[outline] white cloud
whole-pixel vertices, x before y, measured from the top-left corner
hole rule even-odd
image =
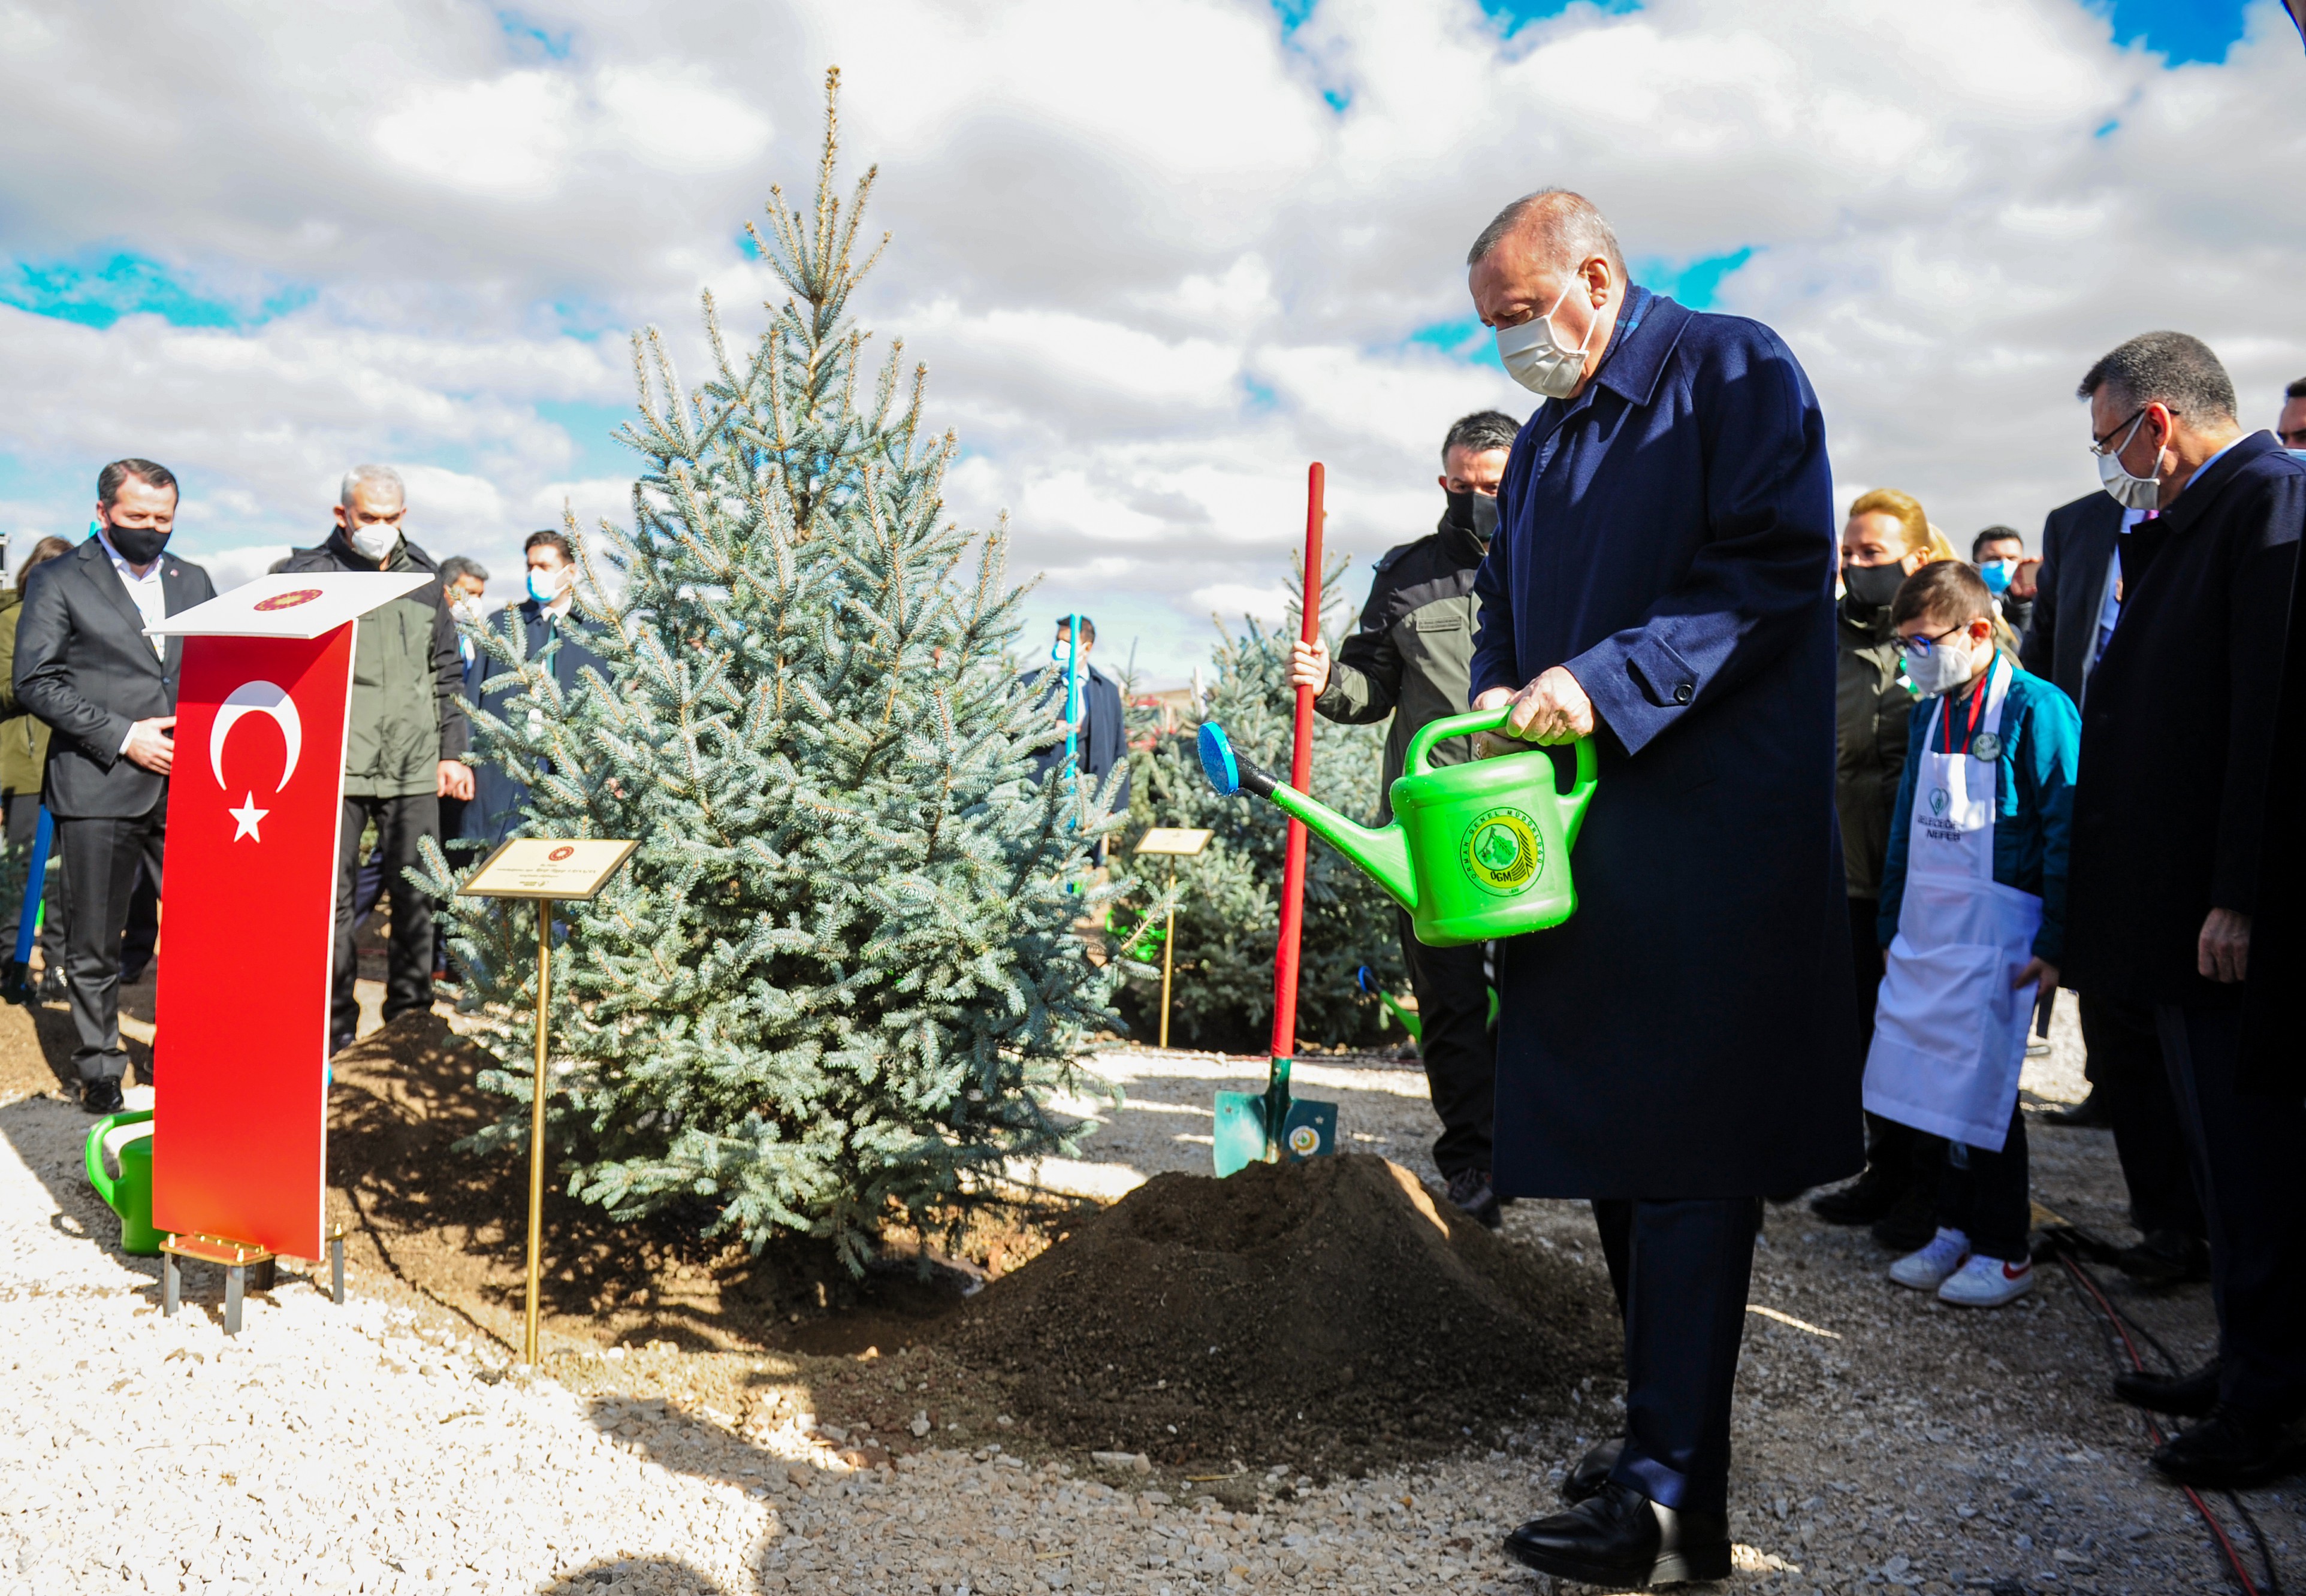
[[[1473,0],[1322,0],[1292,36],[1255,0],[838,5],[829,0],[645,11],[576,0],[553,11],[566,59],[526,55],[490,13],[397,2],[369,7],[138,12],[139,49],[176,69],[123,87],[107,9],[0,10],[0,133],[40,157],[0,170],[0,252],[35,262],[136,252],[243,307],[301,286],[310,298],[252,329],[179,328],[136,316],[102,330],[0,307],[11,380],[0,396],[0,516],[12,534],[81,529],[93,467],[115,453],[155,454],[186,475],[186,542],[218,562],[322,534],[337,474],[365,457],[402,465],[427,546],[480,556],[509,593],[528,529],[628,516],[628,457],[602,437],[630,380],[620,330],[662,325],[691,382],[706,371],[695,295],[712,286],[733,337],[750,337],[775,284],[733,241],[773,181],[804,201],[814,175],[822,63],[842,64],[844,174],[882,167],[867,235],[896,236],[855,313],[932,368],[929,421],[969,447],[947,480],[953,510],[978,525],[1012,511],[1015,574],[1049,574],[1029,603],[1129,618],[1164,679],[1188,670],[1211,608],[1277,614],[1277,578],[1301,533],[1305,462],[1329,467],[1329,542],[1362,560],[1431,527],[1438,437],[1465,410],[1530,405],[1499,371],[1407,337],[1466,318],[1462,249],[1503,200],[1546,182],[1580,187],[1605,208],[1636,258],[1683,261],[1752,249],[1719,301],[1779,328],[1820,390],[1841,484],[1906,486],[1957,536],[1993,520],[2024,525],[2092,485],[2071,386],[2092,357],[2147,326],[2186,326],[2222,350],[2257,422],[2306,365],[2306,167],[2295,30],[2264,0],[2226,63],[2175,68],[2125,45],[2088,0],[1817,1],[1653,0],[1624,15],[1580,5],[1502,40]]]

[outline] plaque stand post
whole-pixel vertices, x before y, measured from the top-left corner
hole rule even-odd
[[[552,907],[557,900],[592,900],[637,846],[636,841],[593,839],[513,838],[501,844],[457,890],[463,896],[527,899],[536,906],[538,972],[531,1122],[523,1362],[534,1369],[540,1355],[542,1228],[549,1062]]]
[[[541,1223],[544,1171],[545,1107],[550,1007],[551,898],[536,899],[538,926],[538,977],[534,1081],[533,1085],[526,1254],[524,1361],[534,1368],[538,1359],[541,1273]]]

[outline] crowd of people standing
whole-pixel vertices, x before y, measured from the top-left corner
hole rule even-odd
[[[128,1062],[119,1027],[119,986],[139,976],[157,938],[181,639],[148,637],[145,627],[215,596],[206,570],[168,551],[182,491],[174,473],[149,459],[128,458],[108,464],[98,475],[95,524],[86,542],[40,539],[0,600],[0,808],[12,845],[28,847],[43,808],[54,820],[55,885],[41,900],[43,972],[37,992],[69,1001],[81,1104],[94,1114],[119,1109]],[[584,666],[602,663],[585,643],[586,623],[573,613],[574,556],[563,533],[541,530],[525,540],[527,598],[491,617],[483,606],[487,571],[465,556],[438,562],[406,534],[406,487],[390,467],[363,465],[346,474],[329,535],[275,563],[276,573],[422,572],[425,583],[364,617],[356,635],[340,824],[330,1033],[331,1052],[351,1044],[357,1028],[356,930],[381,900],[390,906],[384,1019],[429,1010],[448,960],[429,898],[407,879],[427,838],[465,856],[504,839],[520,822],[526,785],[506,769],[469,762],[468,703],[499,717],[512,712],[518,679],[494,670],[479,637],[491,625],[525,632],[525,653],[571,689]],[[12,958],[6,990],[18,1002],[35,990]],[[4,955],[13,955],[19,902],[9,902]]]

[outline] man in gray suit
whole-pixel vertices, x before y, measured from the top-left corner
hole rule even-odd
[[[42,793],[55,821],[67,924],[64,961],[84,1108],[99,1114],[119,1108],[126,1060],[117,1023],[121,944],[140,864],[159,883],[182,641],[144,636],[144,627],[212,598],[215,591],[205,570],[165,553],[179,500],[174,474],[151,461],[130,458],[107,465],[98,477],[98,535],[32,571],[24,593],[13,666],[14,692],[23,706],[53,730]]]

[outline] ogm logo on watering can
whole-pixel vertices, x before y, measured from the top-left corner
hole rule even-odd
[[[1460,861],[1467,876],[1491,892],[1507,895],[1522,891],[1543,871],[1543,845],[1534,820],[1518,808],[1501,807],[1483,811],[1468,825],[1460,846]]]

